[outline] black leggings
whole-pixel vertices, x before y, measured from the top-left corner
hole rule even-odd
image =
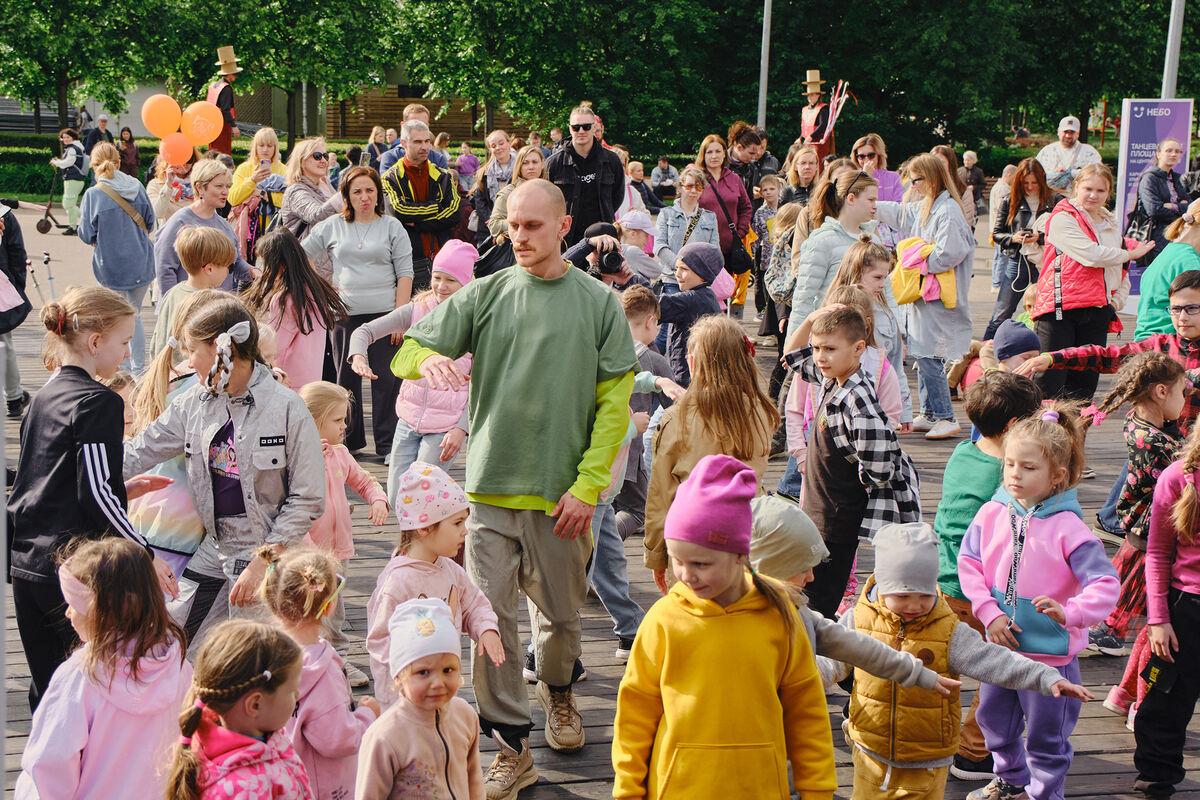
[[[1175,671],[1174,683],[1167,692],[1156,686],[1150,689],[1137,710],[1134,728],[1136,747],[1133,760],[1138,772],[1137,788],[1143,787],[1160,796],[1169,795],[1175,785],[1182,781],[1186,773],[1183,766],[1183,750],[1187,736],[1187,728],[1200,695],[1200,670],[1196,669],[1200,654],[1200,596],[1171,589],[1169,593],[1170,620],[1179,643],[1179,650],[1173,654],[1175,663],[1166,667]],[[1150,664],[1154,664],[1159,660],[1153,656]]]
[[[1106,345],[1108,329],[1113,314],[1111,306],[1063,310],[1061,320],[1055,320],[1053,312],[1038,318],[1034,326],[1044,352],[1050,352],[1070,347],[1085,345]],[[1092,371],[1051,369],[1041,373],[1038,382],[1046,399],[1075,399],[1087,402],[1091,400],[1097,388],[1099,373]]]
[[[830,554],[827,560],[817,565],[813,570],[814,578],[805,589],[811,608],[830,619],[836,619],[837,610],[843,597],[852,570],[859,541],[856,538],[849,542],[825,542]]]

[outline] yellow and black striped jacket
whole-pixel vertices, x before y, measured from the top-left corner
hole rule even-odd
[[[439,169],[433,162],[428,163],[430,184],[428,198],[425,202],[418,202],[413,195],[411,183],[405,171],[405,162],[402,157],[382,175],[385,203],[392,214],[404,224],[412,243],[414,259],[431,258],[450,237],[453,229],[458,223],[460,200],[455,182],[449,172]],[[429,233],[436,244],[426,253],[424,233]]]

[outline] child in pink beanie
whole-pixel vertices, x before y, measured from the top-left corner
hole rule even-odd
[[[455,390],[438,390],[423,378],[401,382],[396,401],[397,425],[388,459],[387,497],[394,499],[399,476],[417,460],[449,467],[462,447],[468,432],[468,386]],[[364,324],[352,333],[349,345],[349,363],[354,372],[373,381],[378,378],[368,360],[368,347],[389,334],[396,345],[409,328],[472,280],[477,251],[473,246],[460,240],[452,239],[439,250],[432,263],[431,288],[415,296],[411,302]],[[473,356],[467,354],[455,361],[462,373],[469,376]]]
[[[751,539],[751,502],[758,486],[754,469],[728,455],[710,455],[702,458],[679,488],[666,515],[664,533],[672,567],[679,582],[651,608],[640,626],[619,692],[612,751],[615,773],[614,798],[646,798],[673,797],[711,796],[788,799],[793,787],[804,800],[832,798],[837,785],[830,729],[822,685],[810,645],[792,598],[781,583],[748,570]]]
[[[401,535],[396,551],[381,573],[367,606],[368,620],[367,648],[379,701],[386,710],[397,698],[389,669],[390,647],[389,620],[398,605],[414,598],[437,598],[449,605],[456,630],[467,632],[497,667],[505,661],[496,615],[486,597],[470,580],[465,570],[452,560],[465,538],[468,503],[465,493],[440,467],[418,461],[412,464],[398,479],[399,488],[394,498]]]

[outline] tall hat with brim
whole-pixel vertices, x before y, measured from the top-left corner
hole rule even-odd
[[[826,81],[821,78],[820,69],[810,69],[806,71],[806,80],[804,81],[806,88],[806,93],[825,93],[821,87]]]
[[[236,57],[232,46],[224,46],[218,48],[218,62],[215,64],[220,67],[219,74],[224,75],[240,73],[243,69],[236,63],[241,60]]]

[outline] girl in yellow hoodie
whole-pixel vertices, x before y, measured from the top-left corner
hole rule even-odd
[[[614,798],[688,798],[744,798],[788,800],[793,786],[804,800],[831,799],[836,785],[831,734],[822,685],[809,642],[792,601],[781,584],[747,570],[751,536],[751,505],[758,483],[753,469],[731,456],[711,455],[702,458],[679,488],[665,519],[664,534],[672,567],[679,582],[651,608],[639,629],[619,692],[613,742]],[[788,762],[792,768],[791,788],[788,782]]]

